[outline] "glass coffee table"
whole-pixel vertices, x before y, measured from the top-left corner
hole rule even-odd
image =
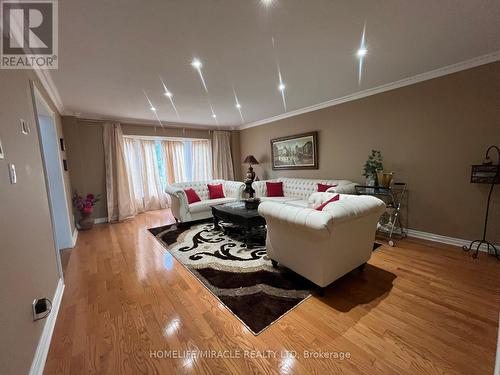
[[[248,249],[252,249],[255,244],[262,245],[262,236],[265,241],[265,228],[266,222],[264,218],[258,214],[257,208],[247,209],[244,201],[239,201],[213,206],[212,207],[212,213],[214,220],[214,229],[218,230],[222,230],[221,222],[227,223],[231,225],[230,227],[224,226],[225,231],[232,227],[242,232],[245,244]]]

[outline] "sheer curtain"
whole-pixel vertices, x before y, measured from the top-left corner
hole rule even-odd
[[[232,158],[231,153],[230,131],[213,131],[212,141],[213,159],[213,174],[214,178],[217,178],[229,180],[234,180],[234,174]]]
[[[156,142],[152,140],[137,139],[125,137],[125,147],[127,167],[129,172],[130,183],[133,188],[133,198],[136,209],[136,213],[160,209],[168,207],[166,195],[163,191],[159,173],[159,169],[156,151]]]
[[[186,171],[184,163],[185,161],[185,147],[183,141],[172,141],[168,140],[166,141],[161,141],[161,148],[165,166],[167,179],[167,183],[171,184],[177,182],[184,182],[188,180],[186,175]]]
[[[165,184],[178,182],[212,180],[212,146],[210,140],[183,140],[149,139],[123,135],[120,124],[105,123],[103,136],[105,153],[106,183],[108,210],[108,218],[109,222],[120,221],[133,217],[138,213],[168,207],[167,195],[164,191]]]
[[[120,123],[105,123],[103,129],[103,142],[105,158],[106,184],[106,191],[108,218],[108,222],[122,221],[135,215],[136,209],[133,197],[133,190],[127,166],[127,154],[125,150],[124,139]]]
[[[192,176],[192,181],[203,181],[212,179],[212,151],[210,142],[207,140],[192,140],[191,143],[191,154]]]

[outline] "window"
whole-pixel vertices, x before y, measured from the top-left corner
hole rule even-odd
[[[126,136],[126,149],[129,168],[133,175],[138,176],[137,170],[148,170],[155,169],[163,192],[167,184],[178,182],[200,181],[212,179],[212,149],[210,140],[206,139],[195,139],[191,140],[181,139],[150,139],[143,137],[134,137]],[[147,161],[140,151],[143,146],[152,147],[155,158],[154,162],[150,157]],[[136,187],[137,183],[133,183],[135,194],[144,194],[143,188]],[[153,154],[148,153],[149,157]]]

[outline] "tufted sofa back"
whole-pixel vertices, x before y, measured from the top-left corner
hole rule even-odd
[[[283,188],[284,196],[289,197],[296,197],[306,201],[311,194],[317,192],[317,186],[319,182],[326,185],[336,185],[339,187],[353,184],[352,182],[347,180],[327,180],[315,179],[293,178],[287,178],[284,177],[266,181],[255,181],[252,185],[256,192],[256,197],[263,197],[267,196],[266,182],[283,182]]]
[[[193,182],[189,182],[173,183],[172,186],[177,187],[184,190],[191,188],[196,191],[199,197],[203,200],[208,200],[208,189],[207,184],[224,184],[225,180],[217,179],[215,180],[199,181]]]

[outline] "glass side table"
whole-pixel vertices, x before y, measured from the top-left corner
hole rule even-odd
[[[400,215],[402,204],[406,196],[407,190],[407,183],[398,182],[389,187],[370,186],[360,185],[355,186],[356,193],[359,195],[371,195],[383,200],[386,205],[386,211],[381,216],[377,225],[377,231],[388,238],[388,243],[391,247],[395,245],[395,239],[400,239],[406,237],[406,229],[402,224]]]

